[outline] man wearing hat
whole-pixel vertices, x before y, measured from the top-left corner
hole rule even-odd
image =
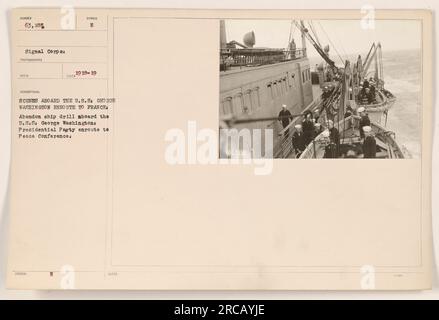
[[[323,130],[321,124],[318,122],[317,121],[314,125],[314,137],[316,137],[323,132]]]
[[[344,118],[348,118],[348,117],[352,116],[353,112],[353,110],[351,106],[349,105],[351,104],[347,104],[344,116]]]
[[[363,83],[363,88],[369,88],[369,82],[366,78]]]
[[[334,127],[334,124],[332,120],[328,120],[328,127],[330,134],[330,138],[331,142],[335,144],[337,146],[337,150],[340,143],[340,135],[338,129]]]
[[[303,132],[302,127],[302,125],[298,124],[296,125],[295,126],[295,130],[296,129],[292,137],[292,144],[296,154],[296,157],[300,156],[301,153],[305,150],[306,146]]]
[[[312,114],[309,110],[305,114],[305,118],[302,123],[302,129],[304,136],[305,145],[307,145],[313,140],[314,136],[314,124]]]
[[[359,127],[360,135],[361,139],[364,139],[364,134],[363,127],[368,126],[370,126],[370,120],[368,116],[365,111],[365,108],[363,107],[359,107],[357,110],[361,118],[360,119]]]
[[[320,113],[318,109],[315,109],[313,113],[313,120],[316,124],[317,123],[320,117]]]
[[[282,109],[280,112],[278,116],[278,121],[280,121],[283,127],[284,128],[286,128],[289,124],[291,122],[289,121],[293,119],[292,115],[285,104],[282,105]]]
[[[325,149],[323,158],[336,158],[335,146],[330,140],[330,131],[327,129],[322,132],[322,135],[324,139],[324,141],[326,141]]]
[[[328,128],[327,132],[329,133],[328,138],[329,136],[329,143],[325,149],[325,158],[338,158],[339,150],[340,138],[339,131],[334,126],[334,124],[332,120],[328,120]]]
[[[370,159],[372,158],[376,158],[376,142],[375,138],[372,133],[372,130],[370,126],[365,126],[361,129],[363,129],[365,136],[365,138],[363,144],[363,157],[366,158]]]
[[[321,98],[323,102],[323,104],[325,104],[327,99],[331,96],[331,91],[329,87],[328,86],[324,86],[323,91],[321,95]]]

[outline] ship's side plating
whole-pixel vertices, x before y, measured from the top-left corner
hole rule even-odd
[[[293,115],[301,113],[303,109],[313,101],[313,97],[310,68],[309,62],[307,58],[299,58],[299,59],[259,66],[249,67],[233,68],[230,70],[220,72],[220,96],[219,109],[220,117],[231,115],[240,118],[259,118],[274,117],[280,112],[282,104],[286,104],[288,109]],[[241,127],[251,129],[273,129],[274,145],[277,146],[278,134],[282,129],[281,124],[275,120],[269,121],[248,123]]]

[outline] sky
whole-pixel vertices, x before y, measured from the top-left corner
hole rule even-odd
[[[381,42],[383,52],[388,51],[394,51],[420,49],[421,45],[421,22],[417,20],[375,20],[375,29],[363,29],[360,20],[312,20],[313,25],[321,44],[324,46],[330,44],[330,56],[338,55],[336,51],[343,57],[347,55],[363,53],[367,53],[373,42]],[[250,31],[254,31],[256,40],[255,47],[266,47],[285,48],[288,42],[291,25],[291,21],[285,20],[225,20],[227,41],[235,40],[241,43],[244,34]],[[293,35],[298,49],[301,47],[301,39],[299,30],[293,26]],[[311,57],[319,55],[308,41],[307,43],[308,55]]]

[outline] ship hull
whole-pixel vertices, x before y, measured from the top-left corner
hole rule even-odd
[[[226,71],[220,72],[220,117],[230,117],[242,119],[256,119],[276,117],[282,109],[284,103],[293,116],[300,114],[313,102],[313,94],[309,62],[307,58],[299,59],[261,66],[239,67]],[[284,129],[279,121],[275,120],[268,121],[256,121],[233,126],[237,129],[260,129],[264,130],[268,129],[273,130],[273,140],[271,153],[276,157],[281,150],[283,141],[280,133]],[[261,145],[266,145],[264,140]]]

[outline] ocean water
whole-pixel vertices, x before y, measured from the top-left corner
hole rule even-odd
[[[421,79],[422,79],[421,50],[415,51],[383,52],[383,59],[385,87],[393,93],[397,99],[395,103],[389,112],[388,116],[387,129],[395,132],[397,141],[407,148],[413,158],[419,158],[421,154],[421,136],[422,102]]]
[[[383,71],[385,84],[385,88],[391,91],[396,97],[396,101],[393,106],[389,111],[388,115],[386,128],[391,131],[395,132],[395,136],[397,141],[408,150],[412,158],[419,158],[421,154],[421,126],[422,104],[421,81],[422,77],[421,50],[387,51],[383,50]],[[312,67],[323,60],[314,57],[309,60]],[[347,57],[351,62],[355,62],[357,55]],[[362,54],[363,61],[366,55]]]

